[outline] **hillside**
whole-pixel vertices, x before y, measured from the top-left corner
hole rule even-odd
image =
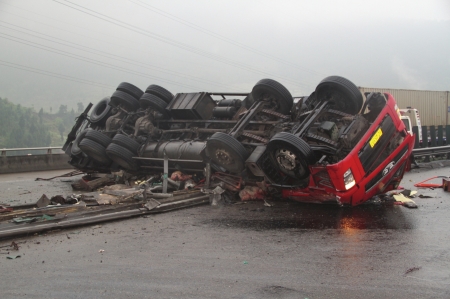
[[[61,105],[57,113],[53,114],[44,112],[42,107],[38,113],[32,108],[22,107],[20,104],[16,105],[5,99],[0,98],[0,148],[18,148],[31,147],[62,146],[67,134],[73,126],[76,115],[75,110],[67,111],[67,105]],[[83,106],[80,102],[77,108],[84,110]]]

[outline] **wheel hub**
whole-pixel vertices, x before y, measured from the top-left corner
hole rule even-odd
[[[233,159],[231,155],[226,150],[222,149],[217,149],[215,155],[217,159],[218,162],[223,165],[229,165],[233,163]]]
[[[291,171],[295,169],[297,165],[296,159],[297,159],[296,155],[292,152],[288,150],[284,149],[280,149],[276,151],[275,156],[276,160],[280,167],[281,167],[286,170]]]

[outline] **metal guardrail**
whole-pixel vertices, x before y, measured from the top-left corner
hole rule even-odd
[[[443,154],[450,153],[450,145],[446,145],[448,146],[443,146],[423,148],[416,148],[412,151],[415,156],[423,156],[437,154]],[[36,147],[34,148],[16,148],[0,149],[1,153],[1,156],[6,156],[7,151],[8,152],[17,151],[33,151],[44,150],[49,154],[53,154],[53,150],[58,150],[62,152],[64,152],[63,151],[61,147]],[[140,158],[140,159],[151,160],[165,160],[163,159]],[[190,161],[193,162],[199,162],[197,161]]]
[[[14,148],[4,149],[0,149],[1,152],[1,156],[6,156],[7,151],[8,152],[17,151],[28,151],[28,152],[32,151],[43,150],[47,151],[47,154],[53,154],[52,150],[60,150],[62,151],[61,147],[37,147],[35,148]]]
[[[431,147],[425,148],[416,148],[412,151],[415,156],[424,156],[438,154],[445,154],[450,153],[450,145],[448,145],[446,146]]]

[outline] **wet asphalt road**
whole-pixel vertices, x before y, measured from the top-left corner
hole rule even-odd
[[[265,207],[260,201],[219,207],[204,206],[157,215],[51,232],[46,234],[0,241],[0,276],[1,298],[310,298],[450,298],[450,194],[440,189],[420,189],[419,193],[435,193],[433,198],[416,198],[419,209],[410,209],[400,206],[386,206],[374,205],[351,208],[283,202],[276,202],[273,207]],[[0,175],[0,201],[13,204],[36,200],[44,193],[51,195],[72,193],[68,179],[57,179],[52,182],[33,182],[35,174]],[[439,167],[434,169],[419,169],[407,174],[401,185],[411,189],[415,183],[437,175],[450,176],[450,167]],[[20,245],[19,251],[10,251],[7,246],[14,240]],[[20,259],[6,260],[7,251],[11,255],[21,254]],[[54,176],[49,173],[39,173],[40,176]]]

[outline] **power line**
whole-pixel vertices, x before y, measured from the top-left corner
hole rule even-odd
[[[44,50],[64,56],[72,58],[90,63],[120,71],[149,78],[167,82],[172,84],[189,88],[198,89],[194,87],[174,81],[165,79],[129,69],[117,66],[107,63],[96,60],[90,58],[60,50],[40,44],[23,39],[0,32],[0,35],[5,35],[8,37],[0,36],[0,38],[7,39],[19,43]]]
[[[40,39],[49,41],[58,44],[74,48],[90,53],[98,55],[104,55],[112,57],[111,59],[122,62],[141,67],[144,66],[154,69],[164,73],[181,77],[187,78],[192,80],[219,86],[228,87],[224,85],[213,81],[203,79],[198,77],[187,75],[159,67],[146,63],[142,63],[136,60],[131,59],[89,47],[84,46],[64,40],[45,34],[29,29],[6,22],[0,20],[0,23],[5,23],[9,25],[23,29],[33,33],[28,33],[23,31],[5,26],[0,24],[0,26],[35,37],[35,34],[46,36],[51,38],[51,39],[40,37]]]
[[[158,34],[154,33],[105,15],[93,10],[87,8],[83,6],[79,5],[67,0],[61,0],[69,3],[75,6],[72,6],[64,3],[57,0],[52,0],[55,2],[70,8],[118,26],[157,40],[162,42],[173,46],[199,55],[205,57],[230,65],[249,71],[256,73],[272,76],[271,74],[248,65],[244,64],[231,60],[219,55],[212,54],[208,52],[204,51],[162,36]],[[285,77],[277,76],[282,79],[298,86],[308,86],[306,85]],[[76,6],[81,8],[73,7]]]
[[[264,57],[269,58],[282,63],[302,70],[313,74],[324,75],[318,72],[301,66],[291,62],[272,55],[251,47],[247,45],[212,31],[176,16],[154,6],[144,2],[140,0],[127,0],[139,6],[170,19],[181,24],[226,42]]]
[[[70,76],[40,69],[22,65],[2,60],[0,60],[0,65],[6,66],[12,68],[23,70],[30,72],[48,76],[65,80],[84,84],[91,85],[98,87],[107,88],[116,88],[113,86],[97,82],[87,80]]]
[[[31,11],[21,7],[13,5],[10,3],[4,3],[7,5],[27,12],[31,14],[44,17],[47,20],[52,20],[64,24],[84,30],[89,30],[89,32],[93,32],[92,28],[81,27],[78,23],[78,25],[71,24],[46,15],[40,14],[35,11]],[[13,15],[20,18],[50,27],[57,30],[62,31],[61,27],[56,27],[47,23],[35,20],[7,11],[0,9],[0,11]],[[119,36],[106,34],[107,33],[97,31],[97,34],[108,36],[114,38],[115,40],[119,40],[127,42],[132,42],[135,46],[132,50],[142,52],[144,51],[139,51],[139,44],[137,41],[133,40],[125,39]],[[64,33],[70,33],[87,38],[91,39],[94,38],[77,32],[66,30],[68,29],[64,28]],[[118,45],[109,41],[103,40],[98,39],[97,35],[94,40],[99,41],[115,46],[113,47],[118,47]],[[172,60],[180,60],[175,57],[171,57]],[[191,63],[189,61],[183,60],[183,62]],[[152,55],[159,56],[158,54],[154,54]],[[119,47],[123,47],[120,43]],[[196,66],[199,64],[195,62]],[[139,43],[142,45],[144,45],[143,43]]]

